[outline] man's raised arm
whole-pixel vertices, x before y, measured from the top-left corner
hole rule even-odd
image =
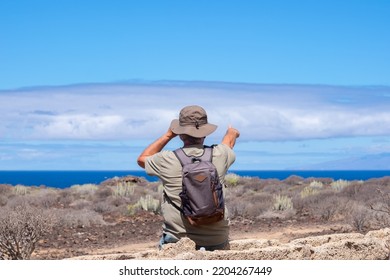
[[[230,126],[229,126],[222,140],[222,144],[225,144],[231,148],[233,148],[235,144],[236,140],[240,135],[240,132],[236,129]]]
[[[145,149],[140,155],[137,160],[138,165],[143,168],[145,168],[145,166],[146,158],[155,154],[161,151],[170,140],[177,136],[175,133],[174,133],[169,129],[165,134],[156,140],[146,148]]]

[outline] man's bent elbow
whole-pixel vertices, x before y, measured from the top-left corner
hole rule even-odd
[[[137,160],[137,164],[142,168],[145,168],[145,158],[143,157],[139,157]]]

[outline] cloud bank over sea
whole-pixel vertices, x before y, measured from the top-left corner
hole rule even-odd
[[[295,155],[296,159],[294,164],[286,164],[285,168],[339,159],[335,157],[310,159],[310,154],[321,153],[325,156],[325,150],[318,151],[319,146],[329,147],[329,154],[345,154],[354,149],[360,149],[360,154],[370,152],[385,153],[390,151],[389,137],[390,133],[390,86],[350,86],[251,84],[215,82],[148,81],[133,81],[104,84],[84,84],[64,86],[24,88],[4,91],[0,91],[0,108],[2,115],[0,126],[0,158],[3,162],[8,161],[14,165],[18,157],[39,159],[45,157],[42,168],[48,164],[48,156],[55,163],[63,158],[65,152],[59,153],[66,145],[69,153],[74,152],[74,157],[79,157],[80,168],[94,169],[92,162],[96,162],[96,168],[104,168],[103,158],[82,158],[88,150],[100,151],[100,157],[104,154],[108,164],[117,158],[116,168],[124,169],[134,166],[132,161],[128,164],[122,154],[124,146],[129,149],[127,157],[134,156],[148,144],[167,130],[172,119],[177,118],[180,109],[186,105],[197,104],[202,106],[207,110],[210,122],[219,125],[217,132],[209,140],[214,143],[219,141],[230,123],[241,131],[237,153],[242,155],[241,166],[245,168],[258,162],[262,154],[280,154],[275,159],[282,159],[283,155],[277,147],[287,142],[289,156]],[[67,164],[58,164],[66,169]],[[346,156],[360,155],[355,153]]]
[[[156,82],[154,83],[91,84],[57,87],[41,87],[0,92],[0,108],[2,112],[1,136],[3,139],[44,140],[56,139],[123,140],[131,138],[142,139],[151,139],[167,129],[171,120],[177,117],[181,107],[191,104],[200,104],[208,110],[209,120],[223,127],[229,124],[239,127],[247,141],[308,139],[353,136],[367,136],[388,135],[390,126],[390,87],[351,87],[311,85],[274,85],[194,82]]]

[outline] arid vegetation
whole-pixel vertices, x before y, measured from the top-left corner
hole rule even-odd
[[[138,241],[148,237],[157,240],[161,225],[160,204],[162,188],[160,182],[148,182],[141,178],[129,177],[114,178],[97,185],[92,184],[76,185],[66,189],[58,189],[45,187],[0,185],[0,259],[59,258],[64,256],[81,255],[81,251],[65,249],[71,246],[82,247],[84,243],[93,243],[95,247],[104,246],[111,239],[113,244],[121,239],[130,243],[137,235]],[[270,179],[262,179],[254,177],[241,177],[230,173],[226,178],[226,201],[230,218],[233,227],[243,220],[260,225],[286,222],[306,225],[312,223],[335,223],[346,226],[349,232],[365,232],[390,226],[390,177],[359,181],[334,180],[327,178],[304,178],[292,176],[284,180]],[[52,246],[65,251],[64,255],[33,255],[34,248],[50,250]],[[88,234],[93,229],[96,233]],[[251,230],[257,230],[254,225]],[[264,229],[259,226],[258,231]]]
[[[258,178],[234,178],[233,182],[227,192],[227,197],[231,218],[238,216],[246,217],[250,219],[267,219],[276,217],[280,219],[303,220],[322,222],[338,222],[349,226],[355,231],[361,232],[390,226],[390,177],[360,181],[333,180],[328,178],[312,178],[304,179],[296,176],[292,176],[284,180],[262,180]]]

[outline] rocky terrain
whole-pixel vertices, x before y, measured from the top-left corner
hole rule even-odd
[[[340,259],[350,260],[357,259],[383,260],[390,258],[390,228],[371,231],[364,234],[353,232],[351,227],[338,224],[319,224],[285,221],[276,219],[272,221],[253,221],[246,219],[237,219],[231,223],[231,241],[229,250],[210,252],[196,251],[194,243],[189,239],[185,238],[174,244],[165,245],[163,250],[158,250],[157,245],[161,232],[161,216],[145,212],[135,217],[125,219],[121,218],[116,222],[112,221],[112,225],[85,228],[81,227],[64,229],[60,232],[56,232],[48,236],[39,243],[33,257],[35,259],[77,259],[90,260],[145,259],[191,259],[230,260],[237,259],[300,260],[315,259],[319,260]]]
[[[275,239],[242,239],[230,241],[230,250],[216,251],[210,252],[195,250],[195,243],[187,238],[181,239],[177,244],[166,244],[162,250],[152,249],[137,252],[91,255],[73,258],[74,259],[110,260],[129,259],[170,259],[193,260],[285,260],[390,260],[390,228],[380,230],[368,232],[367,234],[354,233],[344,234],[333,234],[302,238],[295,239],[285,243]]]
[[[98,185],[91,184],[75,185],[66,189],[59,189],[42,186],[20,186],[0,185],[0,232],[5,238],[7,232],[12,235],[11,227],[23,229],[23,224],[14,223],[9,219],[20,205],[28,205],[28,211],[19,213],[20,217],[30,217],[25,222],[33,232],[45,228],[50,229],[34,246],[34,251],[26,258],[38,260],[75,259],[385,259],[389,259],[390,219],[390,177],[359,181],[333,180],[329,178],[310,178],[306,179],[295,176],[290,177],[285,180],[264,179],[232,175],[227,178],[226,200],[230,222],[231,250],[211,252],[196,252],[191,240],[183,239],[179,243],[167,245],[161,252],[156,247],[161,234],[162,218],[160,209],[161,185],[157,182],[148,182],[143,179],[131,176],[110,179]],[[30,242],[21,234],[19,242]]]

